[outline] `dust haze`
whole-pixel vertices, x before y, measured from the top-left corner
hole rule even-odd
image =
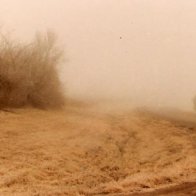
[[[111,1],[87,0],[80,1],[74,0],[69,0],[65,1],[61,0],[55,1],[51,0],[31,1],[20,0],[16,2],[12,0],[0,0],[1,7],[0,22],[4,29],[9,29],[11,33],[23,39],[30,39],[38,31],[54,30],[58,35],[60,40],[60,44],[65,48],[66,58],[65,62],[62,66],[61,77],[65,85],[66,93],[72,97],[94,99],[108,99],[127,100],[145,105],[149,105],[175,107],[186,109],[192,109],[192,98],[196,94],[195,75],[196,71],[195,60],[196,30],[194,18],[196,17],[196,2],[193,0],[188,1],[182,0],[166,1],[140,0],[142,1],[130,0],[121,1],[115,0]]]
[[[195,24],[196,12],[196,1],[192,0],[85,0],[0,0],[0,157],[0,195],[7,196],[17,195],[24,196],[93,196],[97,195],[120,196],[134,196],[161,195],[178,196],[183,195],[196,196],[196,86],[196,65],[196,28]]]

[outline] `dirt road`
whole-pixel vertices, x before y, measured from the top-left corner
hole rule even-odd
[[[196,132],[194,127],[187,124],[182,126],[178,122],[174,122],[164,118],[154,116],[147,113],[128,111],[130,110],[109,110],[105,111],[102,107],[69,106],[64,111],[43,111],[35,109],[20,109],[8,111],[0,111],[0,195],[51,196],[60,195],[78,196],[109,195],[184,195],[196,195]]]

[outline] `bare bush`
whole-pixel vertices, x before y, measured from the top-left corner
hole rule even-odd
[[[54,34],[49,31],[45,36],[41,35],[37,35],[34,40],[30,43],[26,44],[17,43],[10,40],[3,36],[1,36],[0,41],[0,107],[19,107],[27,105],[31,105],[37,107],[45,108],[50,107],[59,107],[63,105],[64,101],[64,97],[62,91],[60,82],[57,71],[57,67],[62,59],[62,51],[57,48],[56,43],[56,38]]]
[[[193,101],[193,105],[195,112],[196,110],[196,96],[194,96]]]

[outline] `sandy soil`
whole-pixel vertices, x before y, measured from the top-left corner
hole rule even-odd
[[[102,105],[96,106],[81,106],[80,107],[70,106],[62,111],[43,111],[35,109],[21,109],[0,111],[0,195],[55,196],[67,195],[71,196],[116,195],[196,195],[196,131],[194,123],[189,123],[186,118],[186,123],[178,119],[174,121],[174,118],[153,114],[149,112],[133,111],[126,109],[116,109]],[[190,120],[193,122],[194,118]]]

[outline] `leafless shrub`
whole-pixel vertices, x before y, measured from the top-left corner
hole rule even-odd
[[[193,99],[193,105],[195,112],[196,110],[196,95]]]
[[[0,39],[0,107],[19,107],[27,105],[31,105],[35,107],[47,108],[48,107],[58,107],[62,106],[64,102],[64,98],[60,82],[57,71],[57,67],[62,59],[62,51],[57,48],[56,43],[56,37],[53,33],[49,32],[44,36],[39,34],[35,38],[31,43],[25,44],[13,42],[2,35]]]

